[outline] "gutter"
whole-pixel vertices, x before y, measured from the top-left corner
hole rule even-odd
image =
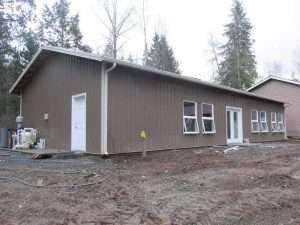
[[[101,139],[100,146],[101,154],[104,155],[108,155],[107,145],[108,127],[108,74],[116,68],[118,62],[114,62],[112,66],[106,69],[105,68],[105,63],[103,62],[101,70],[101,104],[100,108],[101,116],[101,136],[100,141]]]
[[[117,62],[114,62],[112,66],[110,67],[105,71],[107,74],[116,68],[117,64]]]

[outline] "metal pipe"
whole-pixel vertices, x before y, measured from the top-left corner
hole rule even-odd
[[[107,136],[108,130],[107,132],[108,108],[108,73],[115,69],[117,65],[117,64],[115,61],[112,66],[106,69],[104,68],[103,74],[101,74],[101,152],[103,155],[107,155],[108,154],[107,147]],[[103,67],[105,66],[104,64]]]
[[[114,62],[112,66],[105,70],[106,75],[107,74],[116,68],[117,64],[117,62]]]

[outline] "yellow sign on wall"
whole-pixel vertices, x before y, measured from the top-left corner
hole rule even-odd
[[[140,133],[140,138],[146,140],[147,139],[147,135],[145,130],[141,130]]]

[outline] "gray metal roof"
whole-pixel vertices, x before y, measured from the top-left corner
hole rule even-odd
[[[247,90],[247,91],[251,91],[265,83],[266,83],[271,80],[275,80],[286,83],[294,85],[300,86],[300,82],[293,81],[291,80],[276,76],[272,75],[270,75],[263,79],[258,82],[254,85],[248,89]]]
[[[142,71],[149,72],[159,75],[176,79],[193,83],[213,88],[243,95],[251,97],[256,98],[267,100],[275,102],[284,103],[278,100],[262,96],[245,91],[229,87],[208,82],[195,78],[165,71],[159,70],[151,67],[139,65],[101,56],[94,54],[71,50],[62,48],[45,46],[40,48],[31,61],[23,71],[16,81],[12,86],[9,91],[10,94],[15,94],[19,93],[27,79],[26,80],[26,76],[30,76],[29,74],[33,67],[37,66],[40,58],[43,58],[43,55],[46,55],[50,53],[60,53],[88,59],[102,62],[113,63],[117,63],[117,65],[123,66],[129,68]]]

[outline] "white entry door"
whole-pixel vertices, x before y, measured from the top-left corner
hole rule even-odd
[[[71,150],[74,151],[81,151],[85,152],[86,150],[86,93],[82,93],[84,94],[73,95],[72,97],[72,101],[71,130]]]
[[[233,107],[226,107],[226,114],[227,134],[227,143],[230,144],[239,144],[243,143],[243,131],[242,114],[242,110],[241,108]]]

